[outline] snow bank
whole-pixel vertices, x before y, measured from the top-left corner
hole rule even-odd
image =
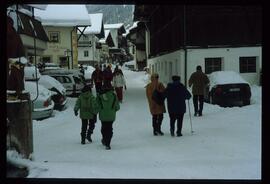
[[[95,69],[94,67],[90,66],[84,66],[84,75],[85,79],[91,79],[91,76],[93,72]]]
[[[13,150],[7,150],[6,155],[7,159],[7,163],[8,162],[18,167],[25,167],[30,171],[28,177],[35,177],[39,175],[40,173],[48,170],[49,169],[41,164],[37,163],[36,163],[28,159],[23,158],[17,151]]]
[[[262,94],[261,90],[261,86],[253,85],[251,87],[251,95],[252,93],[251,98],[251,104],[261,104],[261,92]]]
[[[243,79],[239,74],[233,71],[218,71],[216,72],[212,72],[209,76],[210,84],[210,89],[216,85],[219,84],[225,84],[242,83],[247,83],[248,85],[248,82]]]
[[[66,90],[62,84],[58,81],[52,77],[51,77],[47,75],[41,75],[39,80],[38,83],[42,85],[48,89],[50,89],[54,87],[55,88],[62,94],[65,94],[66,92]]]

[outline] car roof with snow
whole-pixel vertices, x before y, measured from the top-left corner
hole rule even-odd
[[[210,89],[216,85],[223,84],[232,84],[243,83],[250,84],[242,78],[239,74],[233,71],[215,71],[217,72],[213,72],[208,76],[210,81]]]

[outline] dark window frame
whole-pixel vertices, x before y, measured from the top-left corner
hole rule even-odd
[[[216,71],[221,71],[222,69],[222,58],[220,57],[212,57],[210,58],[205,58],[205,74],[209,74]]]
[[[257,67],[257,60],[256,56],[250,56],[246,57],[239,57],[239,72],[242,73],[256,73]]]
[[[49,38],[50,42],[56,43],[60,43],[60,32],[58,31],[51,31],[47,32],[49,33]],[[57,39],[53,39],[55,38],[52,36],[57,36]],[[56,35],[53,35],[54,34]]]
[[[84,57],[89,57],[89,51],[88,50],[84,50]],[[87,53],[87,54],[86,55],[86,53]]]

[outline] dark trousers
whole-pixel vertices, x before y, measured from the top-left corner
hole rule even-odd
[[[204,99],[204,95],[193,95],[193,100],[195,114],[196,113],[202,114]],[[199,103],[199,110],[198,107],[198,101]]]
[[[155,115],[152,115],[152,123],[153,131],[156,132],[160,132],[161,130],[161,126],[163,118],[163,114],[159,114]]]
[[[177,132],[175,133],[180,134],[181,134],[182,129],[182,125],[184,113],[178,114],[170,114],[172,113],[169,114],[170,118],[170,132],[174,134],[175,128],[175,122],[177,119]]]
[[[115,89],[117,96],[118,100],[121,102],[123,98],[123,87],[116,87]]]
[[[91,135],[92,134],[95,127],[96,120],[95,119],[96,115],[93,119],[82,119],[81,134],[82,139],[84,140],[86,136],[86,132],[87,133],[87,137]],[[88,130],[87,128],[88,125]]]
[[[113,134],[113,129],[112,124],[113,126],[113,121],[106,121],[108,122],[102,121],[101,124],[102,124],[101,129],[102,138],[106,146],[110,146],[111,141]]]
[[[97,95],[98,94],[100,93],[102,86],[102,82],[96,82],[95,85]]]

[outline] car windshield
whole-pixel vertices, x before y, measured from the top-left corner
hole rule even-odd
[[[73,78],[76,84],[81,84],[82,83],[81,79],[75,76],[73,76]]]

